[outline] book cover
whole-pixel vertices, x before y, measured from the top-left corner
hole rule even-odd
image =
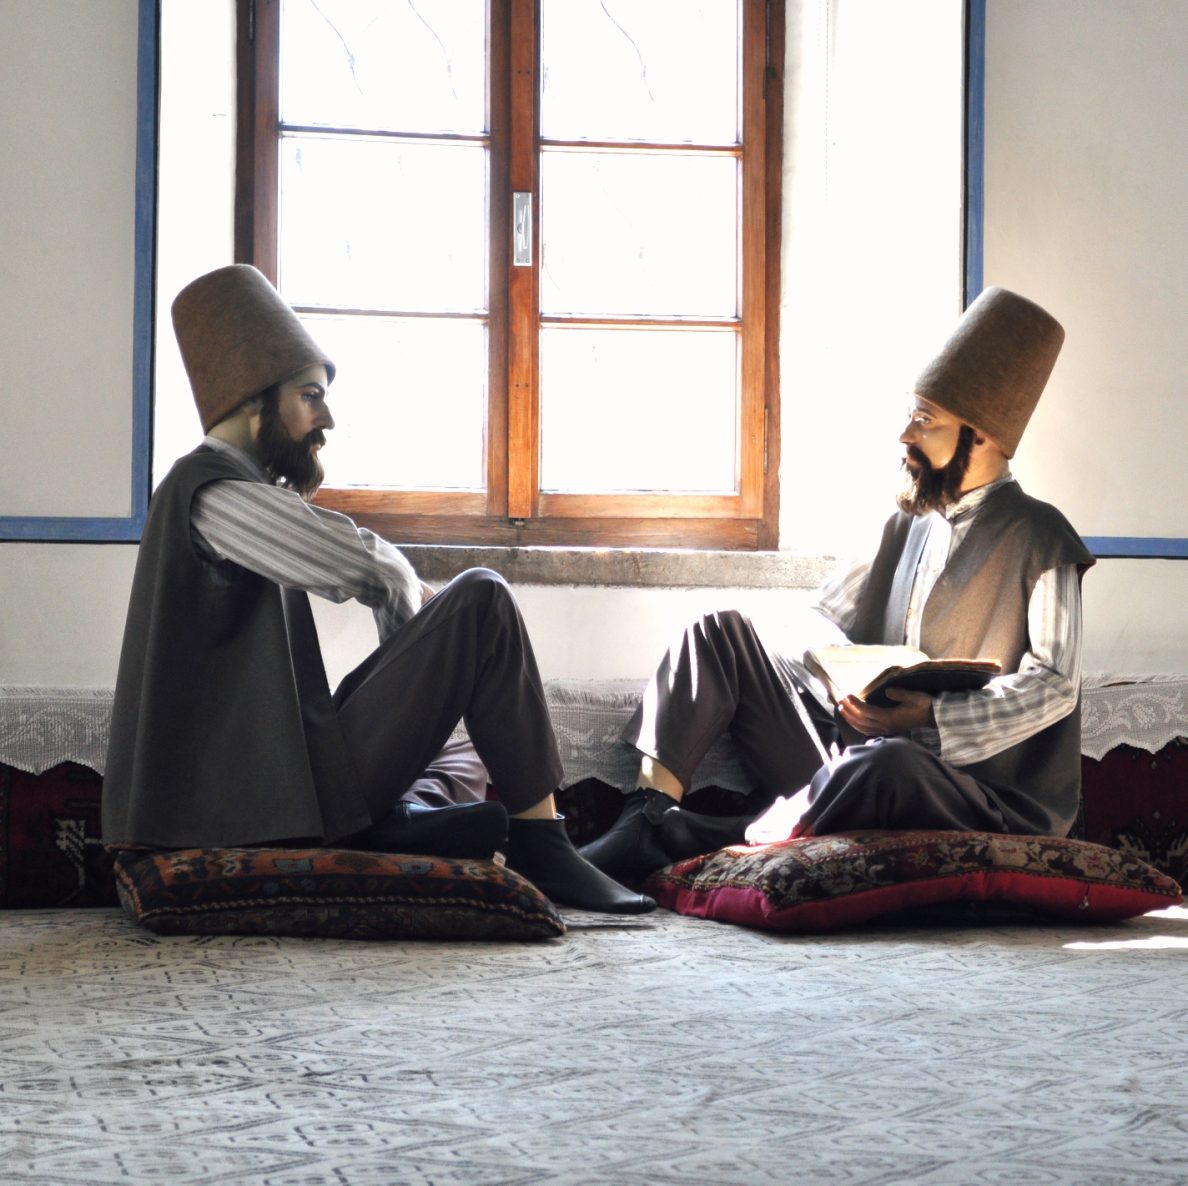
[[[1001,671],[1001,665],[993,661],[961,658],[931,659],[922,651],[907,646],[855,645],[813,648],[805,653],[805,666],[823,680],[835,702],[852,695],[875,706],[890,707],[896,703],[886,695],[886,688],[893,687],[936,694],[940,692],[969,690],[982,687]]]

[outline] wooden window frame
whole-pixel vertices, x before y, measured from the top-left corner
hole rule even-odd
[[[744,0],[744,128],[741,244],[743,253],[741,396],[741,488],[737,495],[710,496],[650,494],[598,495],[541,492],[538,488],[539,393],[536,342],[540,323],[537,268],[510,267],[510,235],[493,231],[490,243],[490,359],[485,492],[435,492],[323,488],[316,499],[387,537],[408,542],[524,546],[684,547],[753,550],[777,547],[779,496],[779,325],[784,16],[783,0]],[[238,42],[235,259],[254,264],[277,282],[279,0],[237,0]],[[510,227],[512,191],[530,191],[538,205],[539,135],[511,140],[512,122],[535,121],[539,12],[536,0],[489,0],[491,18],[490,171],[492,228]],[[513,37],[510,31],[530,24],[537,36]],[[534,259],[539,260],[539,221],[534,219]]]

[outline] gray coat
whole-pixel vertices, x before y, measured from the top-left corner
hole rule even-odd
[[[979,509],[970,529],[947,563],[923,609],[920,647],[933,658],[982,658],[998,660],[1004,673],[1016,673],[1029,646],[1027,618],[1029,601],[1040,575],[1051,568],[1074,563],[1083,573],[1095,560],[1059,510],[1027,495],[1012,480],[991,493]],[[1080,702],[1071,714],[998,754],[960,769],[978,780],[995,799],[1014,832],[1067,835],[1080,804]],[[857,643],[902,643],[911,584],[927,532],[927,520],[900,513],[890,519],[861,598],[850,638]]]
[[[178,461],[154,495],[136,567],[117,679],[103,797],[102,826],[105,843],[174,848],[226,846],[298,839],[331,842],[366,827],[371,822],[331,701],[308,598],[304,592],[284,588],[231,562],[213,563],[194,549],[189,513],[195,493],[212,480],[251,480],[230,460],[202,445]]]

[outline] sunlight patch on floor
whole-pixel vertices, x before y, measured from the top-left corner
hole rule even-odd
[[[1063,945],[1066,950],[1136,950],[1179,949],[1188,950],[1188,935],[1156,934],[1140,938],[1098,941],[1093,942],[1085,941],[1071,942]],[[1144,919],[1159,919],[1182,923],[1188,922],[1188,906],[1179,906],[1151,912],[1143,916]]]

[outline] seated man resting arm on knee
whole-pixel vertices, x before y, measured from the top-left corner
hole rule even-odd
[[[318,453],[335,423],[325,399],[336,368],[261,273],[244,264],[200,276],[176,297],[172,319],[207,438],[178,461],[154,494],[137,561],[116,687],[103,800],[103,839],[125,847],[204,848],[294,842],[449,856],[486,857],[505,849],[508,863],[561,905],[632,914],[655,908],[651,899],[627,890],[581,858],[569,842],[552,797],[563,773],[530,640],[509,589],[497,573],[475,568],[433,595],[395,547],[345,517],[306,502],[322,480]],[[310,592],[339,602],[353,597],[374,610],[381,643],[330,695],[308,597]],[[449,742],[458,720],[466,721],[469,743]],[[500,802],[484,802],[489,779]]]

